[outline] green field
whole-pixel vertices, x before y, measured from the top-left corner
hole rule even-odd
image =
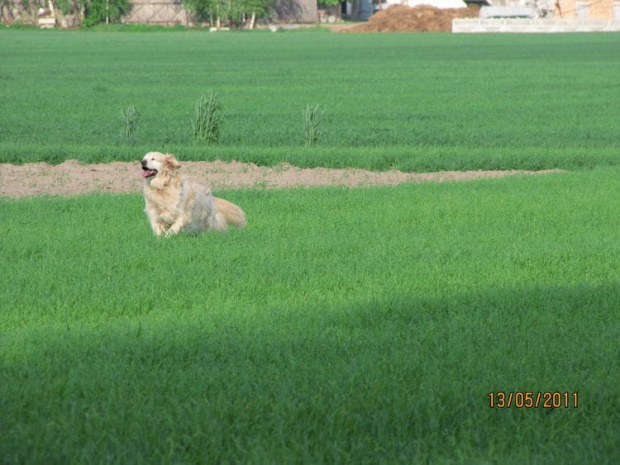
[[[617,168],[585,172],[487,181],[357,189],[250,190],[220,193],[245,208],[249,219],[247,230],[193,237],[154,238],[141,211],[143,202],[139,195],[1,200],[0,245],[1,422],[0,449],[3,463],[500,463],[613,464],[620,458],[619,358],[620,259],[619,180]],[[579,405],[556,408],[490,408],[489,392],[577,392]]]
[[[0,162],[136,160],[149,150],[170,151],[183,160],[237,160],[272,166],[284,160],[299,166],[355,167],[425,171],[446,169],[563,168],[567,173],[456,183],[405,185],[396,187],[269,190],[262,188],[215,193],[240,205],[248,215],[248,228],[223,234],[154,238],[139,194],[0,199],[0,463],[13,464],[323,464],[620,464],[620,324],[620,112],[620,34],[497,35],[399,34],[350,35],[313,31],[283,33],[125,32],[0,30]],[[195,99],[212,88],[221,94],[225,117],[220,145],[205,147],[193,143],[190,123]],[[567,393],[568,406],[491,408],[489,393]],[[307,103],[323,106],[326,137],[315,147],[304,147],[301,113]],[[133,104],[142,114],[136,139],[122,139],[118,113]]]
[[[210,34],[202,31],[136,33],[72,32],[0,29],[0,162],[48,161],[56,163],[71,157],[86,161],[133,160],[150,150],[167,150],[189,160],[233,159],[272,165],[284,160],[299,166],[354,166],[379,170],[391,168],[424,171],[449,169],[566,168],[619,165],[620,94],[618,90],[620,34],[491,35],[409,34],[336,34],[318,31],[235,33]],[[207,148],[193,143],[190,120],[196,99],[211,89],[220,92],[225,118],[220,146]],[[301,114],[306,104],[322,105],[326,135],[317,147],[305,150]],[[141,114],[139,135],[129,142],[120,137],[119,111],[133,104]]]

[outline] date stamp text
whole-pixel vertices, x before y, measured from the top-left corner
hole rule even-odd
[[[501,409],[514,407],[519,408],[579,408],[579,397],[578,392],[524,392],[526,391],[507,392],[497,391],[488,393],[490,408],[496,408]]]

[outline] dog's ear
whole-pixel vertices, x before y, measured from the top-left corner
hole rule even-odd
[[[175,155],[166,155],[165,159],[165,163],[172,169],[175,170],[181,168],[181,164],[178,161],[174,156]]]

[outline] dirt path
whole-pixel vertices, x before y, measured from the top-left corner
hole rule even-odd
[[[207,181],[214,191],[225,189],[252,188],[291,188],[307,186],[337,186],[358,187],[376,185],[395,185],[403,183],[462,181],[517,175],[544,174],[560,170],[530,171],[479,171],[424,173],[406,173],[397,171],[375,172],[357,169],[327,169],[323,168],[303,169],[284,164],[273,167],[261,167],[248,163],[216,161],[218,162],[182,162],[184,174],[190,177]],[[141,170],[138,162],[115,162],[107,164],[82,164],[75,160],[70,160],[55,166],[44,163],[37,163],[21,165],[0,164],[0,197],[22,197],[42,195],[56,195],[71,196],[94,192],[111,193],[140,193],[142,183]]]

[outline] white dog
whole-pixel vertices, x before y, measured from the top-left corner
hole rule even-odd
[[[198,233],[202,231],[212,229],[223,232],[231,225],[242,229],[246,224],[245,214],[239,207],[227,201],[213,196],[210,189],[205,186],[186,179],[177,171],[181,166],[174,156],[157,152],[149,152],[142,159],[142,175],[144,179],[143,191],[146,203],[145,211],[150,221],[153,231],[158,236],[164,234],[169,235],[178,233],[182,230],[189,233]]]

